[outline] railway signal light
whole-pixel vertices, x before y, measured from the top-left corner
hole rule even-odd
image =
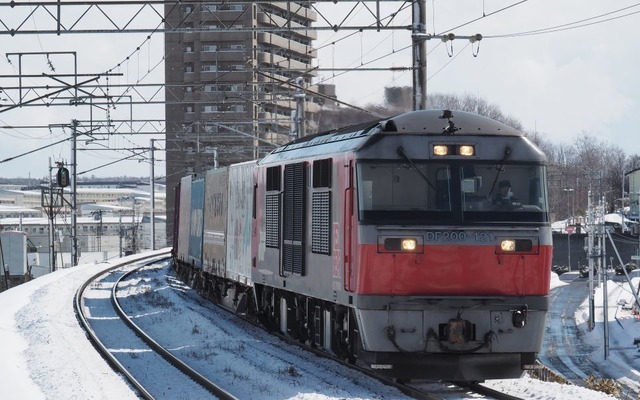
[[[56,175],[56,178],[58,186],[63,187],[63,188],[69,186],[70,182],[69,170],[68,169],[64,167],[60,167]]]

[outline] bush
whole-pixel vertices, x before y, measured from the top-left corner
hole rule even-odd
[[[587,388],[598,391],[617,397],[619,397],[621,393],[621,385],[614,380],[610,379],[598,379],[591,375],[586,379]]]

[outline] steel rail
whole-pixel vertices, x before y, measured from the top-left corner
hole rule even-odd
[[[99,277],[114,270],[130,263],[150,258],[147,254],[138,258],[130,258],[117,264],[92,276],[77,290],[74,301],[74,309],[80,326],[84,329],[88,336],[91,343],[113,369],[124,375],[129,382],[139,393],[144,399],[153,400],[154,398],[144,387],[117,359],[106,347],[99,339],[90,324],[84,310],[83,294],[86,288],[91,284]]]
[[[117,295],[118,285],[125,279],[145,266],[143,265],[124,274],[116,280],[112,288],[111,295],[111,301],[116,311],[123,321],[150,347],[172,365],[216,396],[223,400],[239,400],[219,386],[212,382],[195,370],[175,356],[152,338],[142,329],[125,313],[117,299]]]

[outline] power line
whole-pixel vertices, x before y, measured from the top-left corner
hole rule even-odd
[[[18,158],[31,154],[44,149],[49,148],[56,145],[70,140],[70,138],[66,138],[59,141],[50,144],[18,155],[2,160],[0,160],[0,164],[17,159]]]
[[[587,18],[564,24],[522,32],[496,35],[484,35],[483,38],[488,39],[536,35],[557,32],[585,27],[597,24],[608,22],[640,13],[640,11],[631,12],[626,14],[609,18],[602,20],[589,23],[584,22],[595,20],[640,6],[640,2],[635,4],[617,9],[612,11]],[[471,24],[485,18],[505,11],[528,1],[529,0],[522,0],[487,14],[483,12],[482,16],[474,19],[441,32],[439,35],[452,31]]]
[[[487,38],[495,38],[514,37],[529,36],[550,33],[558,32],[590,26],[615,20],[628,17],[640,13],[640,11],[636,11],[621,15],[597,21],[586,23],[585,22],[590,21],[614,14],[636,7],[640,6],[640,2],[633,5],[603,14],[568,23],[534,30],[508,34],[484,36]]]
[[[528,1],[529,0],[522,0],[515,3],[502,8],[502,9],[497,10],[488,14],[482,13],[484,14],[480,17],[479,17],[467,22],[444,31],[440,32],[437,36],[445,34],[446,32],[450,32],[452,31],[471,24],[480,20],[488,17],[502,12],[519,5]]]

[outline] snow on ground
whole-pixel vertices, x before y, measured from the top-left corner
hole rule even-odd
[[[609,341],[605,343],[605,331],[603,322],[605,317],[603,300],[604,292],[602,283],[596,290],[594,295],[595,327],[590,332],[588,328],[589,312],[589,300],[585,301],[575,313],[576,322],[585,340],[595,348],[591,355],[592,359],[600,365],[607,365],[607,372],[630,387],[634,388],[636,395],[630,397],[637,398],[640,391],[640,346],[634,344],[635,339],[640,340],[640,315],[634,315],[632,309],[635,299],[633,291],[628,282],[618,277],[614,280],[607,280],[607,287],[608,333]],[[640,282],[640,277],[631,278],[633,287],[637,289]],[[605,360],[605,348],[607,348],[607,355]],[[609,278],[615,275],[609,272]]]
[[[2,359],[0,366],[0,385],[3,389],[3,399],[133,399],[137,397],[119,375],[115,374],[91,345],[76,320],[73,308],[73,298],[78,287],[90,276],[109,267],[112,263],[100,263],[80,266],[57,271],[1,293],[0,299],[0,352]],[[513,395],[528,399],[611,399],[612,397],[576,386],[547,383],[528,378],[516,380],[501,380],[486,382],[489,386],[501,390],[507,390]],[[334,388],[319,389],[316,384],[309,387],[304,379],[296,381],[297,389],[274,393],[270,398],[315,400],[320,399],[378,399],[405,398],[401,395],[395,396],[391,389],[378,393],[369,387],[362,387],[354,392],[356,386],[349,386],[347,397],[341,387],[351,382],[335,382],[335,376],[326,376],[327,382],[334,382]],[[196,316],[185,312],[173,316],[173,325],[191,324]],[[247,367],[246,374],[261,374],[257,366]],[[250,398],[261,398],[259,385],[254,393],[246,392]],[[235,363],[236,354],[228,352],[228,363]],[[611,335],[620,333],[612,328]],[[459,399],[475,398],[463,396]]]

